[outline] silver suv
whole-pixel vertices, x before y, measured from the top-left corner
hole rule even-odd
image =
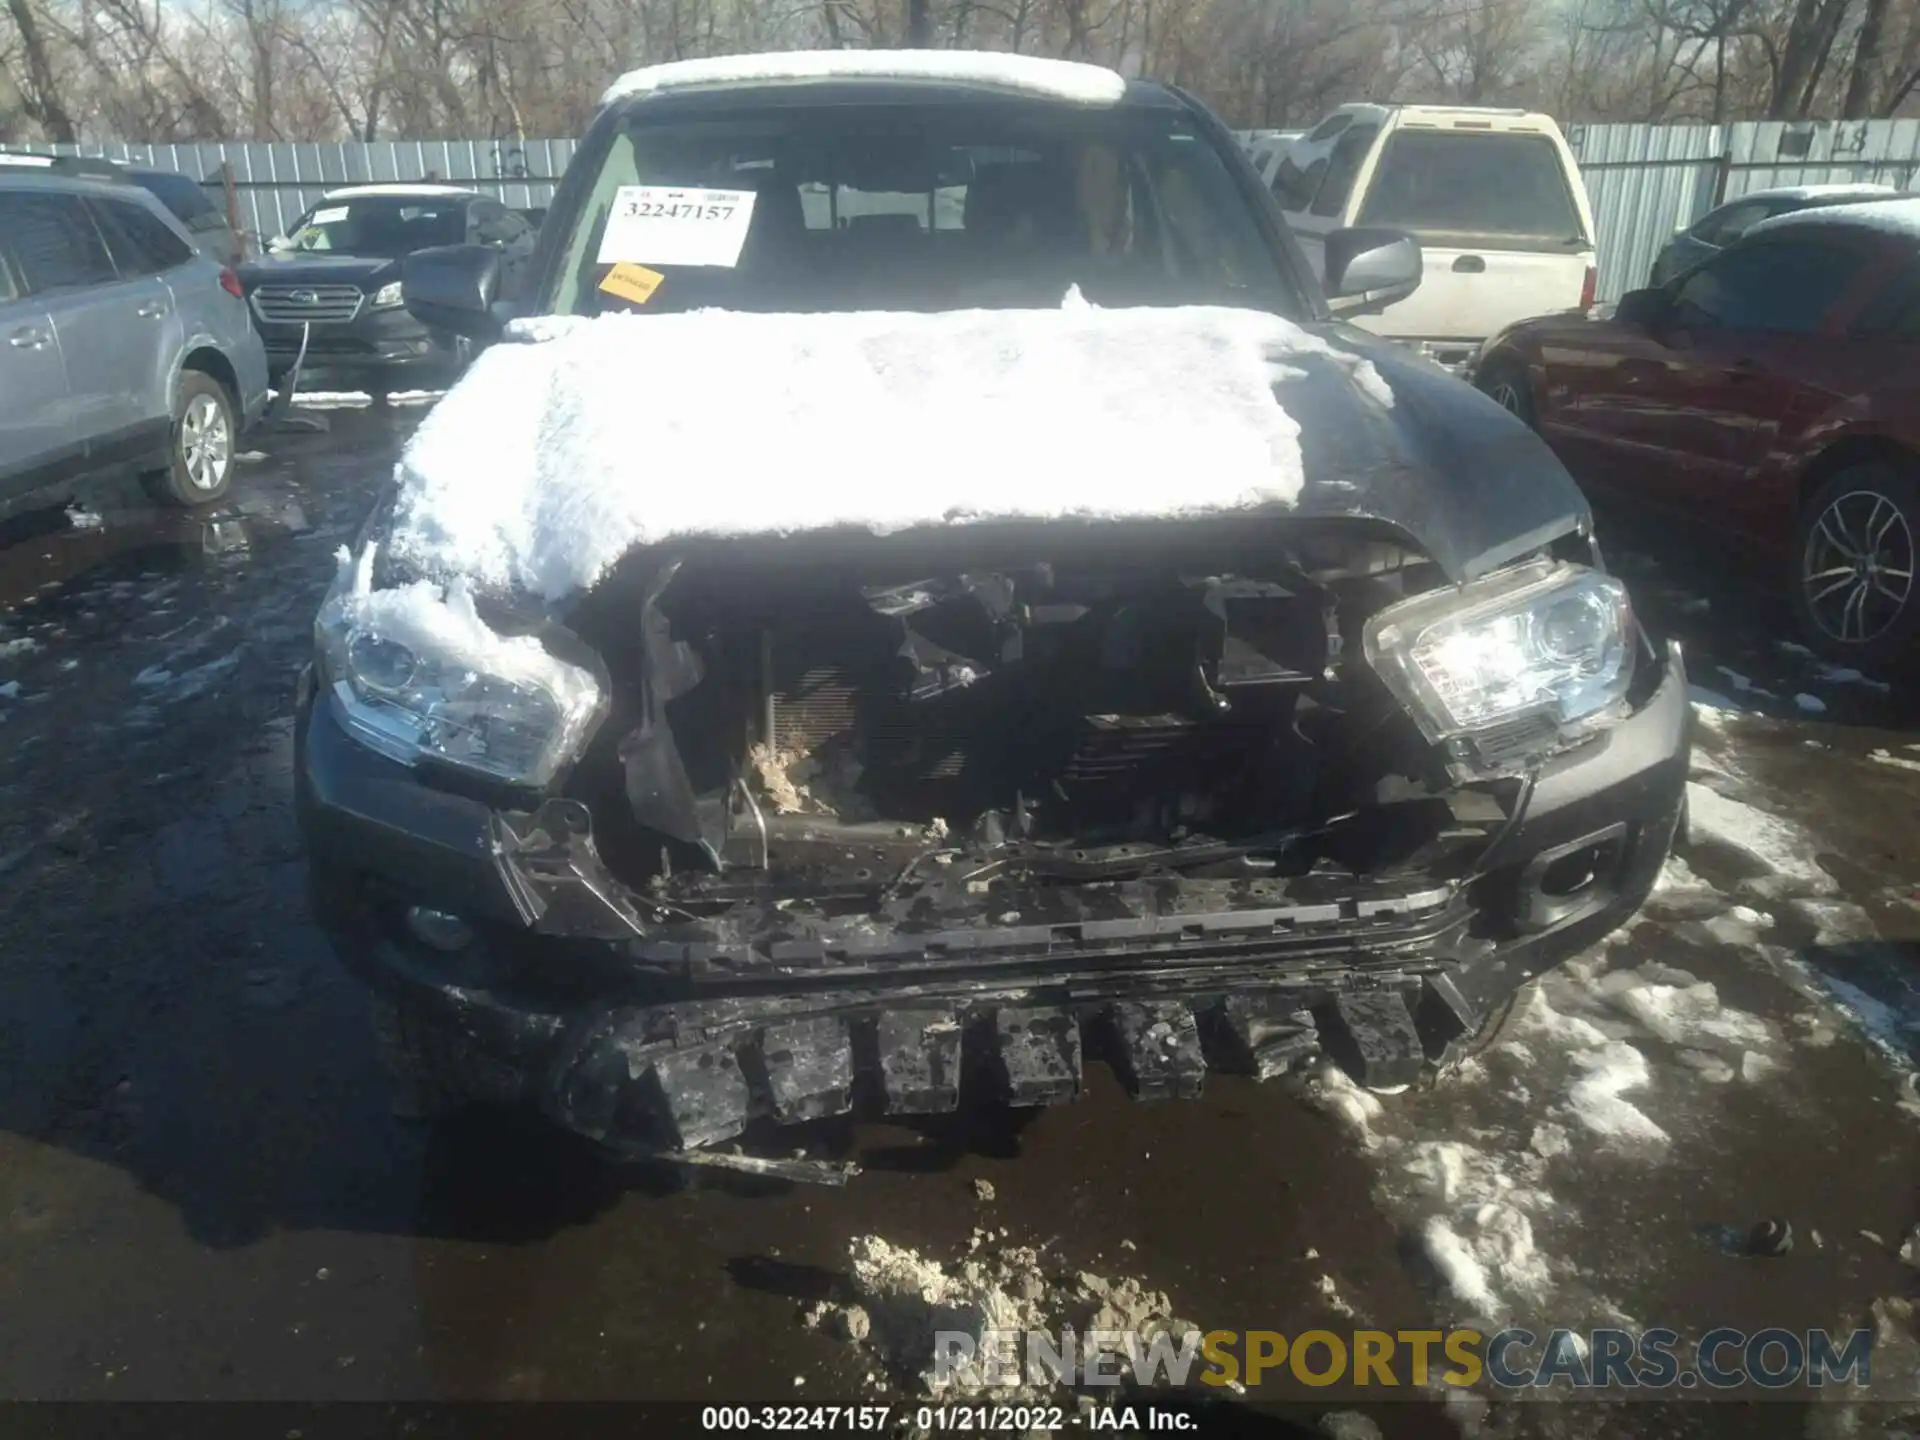
[[[189,236],[155,198],[132,186],[7,169],[0,172],[0,505],[92,473],[131,466],[159,497],[188,507],[216,502],[229,490],[237,437],[264,411],[268,391],[265,355],[233,271],[196,251]]]

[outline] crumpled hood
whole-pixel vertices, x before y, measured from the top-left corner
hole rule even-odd
[[[1317,327],[1334,346],[1369,359],[1395,398],[1391,410],[1369,405],[1343,368],[1303,361],[1306,376],[1290,389],[1286,403],[1300,424],[1305,482],[1295,508],[1301,516],[1353,516],[1379,520],[1400,530],[1456,583],[1499,569],[1547,541],[1590,525],[1590,506],[1559,460],[1539,436],[1483,394],[1403,348],[1344,325]]]
[[[401,462],[388,549],[411,566],[557,602],[588,589],[629,551],[677,540],[851,529],[883,534],[995,521],[1174,522],[1233,514],[1366,517],[1395,526],[1457,581],[1483,573],[1584,522],[1581,496],[1543,444],[1490,401],[1415,358],[1342,327],[1302,327],[1268,313],[1222,308],[1096,309],[1071,292],[1061,311],[782,315],[705,312],[532,320],[487,352],[416,433]]]
[[[305,282],[334,284],[353,283],[369,290],[401,277],[402,261],[390,258],[306,252],[264,256],[243,264],[237,271],[247,291],[262,283],[281,285]]]

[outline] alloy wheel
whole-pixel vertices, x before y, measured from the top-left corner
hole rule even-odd
[[[1808,532],[1802,560],[1801,587],[1809,614],[1826,637],[1852,646],[1873,641],[1901,618],[1912,594],[1915,554],[1914,537],[1898,504],[1878,491],[1863,489],[1840,494],[1827,505]]]
[[[196,489],[208,492],[216,491],[225,479],[232,457],[231,426],[224,408],[211,395],[201,394],[192,397],[182,418],[180,443],[183,466],[189,481]]]

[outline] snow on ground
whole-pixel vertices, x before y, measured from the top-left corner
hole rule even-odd
[[[1707,730],[1719,730],[1730,717],[1757,712],[1754,706],[1745,705],[1721,692],[1693,683],[1688,683],[1688,695],[1696,721]]]
[[[1329,1064],[1312,1081],[1313,1098],[1343,1122],[1378,1166],[1377,1193],[1392,1219],[1410,1238],[1451,1320],[1494,1326],[1553,1315],[1553,1325],[1621,1323],[1620,1307],[1605,1293],[1606,1277],[1583,1275],[1552,1249],[1551,1235],[1571,1235],[1607,1217],[1587,1210],[1581,1171],[1598,1154],[1627,1167],[1685,1163],[1681,1139],[1711,1130],[1719,1085],[1767,1085],[1780,1072],[1790,1041],[1765,1019],[1725,1004],[1715,985],[1673,965],[1651,960],[1615,966],[1604,952],[1554,971],[1524,990],[1499,1042],[1430,1092],[1383,1103]]]
[[[238,647],[231,651],[208,661],[176,671],[157,665],[144,668],[133,677],[134,686],[158,690],[169,703],[190,699],[210,689],[238,664],[245,647]]]
[[[1477,1138],[1438,1138],[1402,1126],[1403,1118],[1331,1064],[1322,1066],[1311,1083],[1313,1099],[1341,1119],[1380,1167],[1378,1190],[1392,1218],[1412,1238],[1441,1292],[1464,1317],[1493,1325],[1520,1304],[1542,1299],[1553,1278],[1551,1263],[1535,1246],[1533,1221],[1558,1203],[1540,1184],[1547,1159],[1526,1144],[1493,1149]]]
[[[1671,903],[1690,898],[1719,898],[1719,892],[1711,884],[1695,874],[1684,858],[1676,854],[1669,857],[1656,884],[1655,895]]]
[[[1624,926],[1600,946],[1527,986],[1497,1039],[1440,1085],[1383,1102],[1328,1065],[1310,1081],[1312,1098],[1343,1123],[1377,1168],[1376,1194],[1434,1288],[1449,1322],[1544,1326],[1632,1323],[1608,1290],[1645,1281],[1627,1272],[1581,1273],[1560,1248],[1610,1218],[1598,1197],[1626,1170],[1692,1165],[1722,1122],[1726,1087],[1748,1087],[1790,1105],[1796,1052],[1854,1030],[1903,1069],[1920,1046],[1920,983],[1902,967],[1849,969],[1843,960],[1878,949],[1873,919],[1860,905],[1837,899],[1812,835],[1747,800],[1736,723],[1714,737],[1715,754],[1696,754],[1695,770],[1720,788],[1690,784],[1694,845],[1668,862],[1647,911],[1653,927]],[[1780,1002],[1764,1016],[1732,1004],[1702,968],[1753,973]],[[1731,859],[1746,875],[1739,899],[1716,886],[1697,866],[1721,875]],[[1802,953],[1782,939],[1810,934],[1814,945]]]
[[[1763,698],[1777,698],[1774,692],[1757,686],[1751,678],[1724,665],[1716,665],[1716,669],[1738,692]]]
[[[1690,841],[1696,845],[1707,844],[1731,851],[1764,872],[1742,884],[1760,894],[1779,893],[1784,887],[1824,894],[1837,888],[1815,857],[1811,838],[1801,828],[1743,801],[1727,797],[1701,783],[1688,782],[1688,821]]]
[[[296,392],[293,402],[296,406],[314,409],[343,409],[369,407],[373,402],[370,393],[362,391],[313,391],[304,389]],[[446,392],[438,390],[393,391],[388,397],[388,404],[398,406],[415,406],[427,404],[441,397]]]
[[[1883,692],[1888,692],[1892,689],[1889,682],[1868,677],[1857,669],[1822,663],[1817,672],[1820,679],[1832,684],[1857,684]]]
[[[1074,303],[1053,310],[793,315],[717,312],[544,321],[536,339],[492,346],[421,425],[402,458],[392,543],[422,566],[557,598],[589,586],[628,550],[683,535],[783,534],[845,526],[880,532],[999,519],[1194,517],[1291,505],[1304,483],[1297,422],[1284,409],[1288,383],[1325,364],[1346,369],[1363,390],[1385,389],[1369,366],[1275,316],[1219,308],[1107,309]],[[805,485],[792,484],[793,461],[832,436],[859,438]],[[928,437],[960,432],[967,445],[927,445]]]

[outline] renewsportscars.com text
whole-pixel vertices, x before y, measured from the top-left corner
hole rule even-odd
[[[941,1331],[935,1336],[935,1383],[962,1376],[994,1387],[1031,1384],[1118,1385],[1124,1368],[1144,1384],[1256,1387],[1283,1381],[1311,1386],[1422,1387],[1434,1381],[1461,1388],[1485,1384],[1507,1390],[1562,1388],[1616,1391],[1720,1390],[1849,1384],[1864,1387],[1870,1383],[1872,1332],[1713,1329],[1692,1343],[1665,1328],[1532,1331],[1514,1327],[1489,1334],[1472,1330],[1311,1330],[1292,1335],[1270,1330],[1193,1332],[1147,1337],[1127,1331]]]

